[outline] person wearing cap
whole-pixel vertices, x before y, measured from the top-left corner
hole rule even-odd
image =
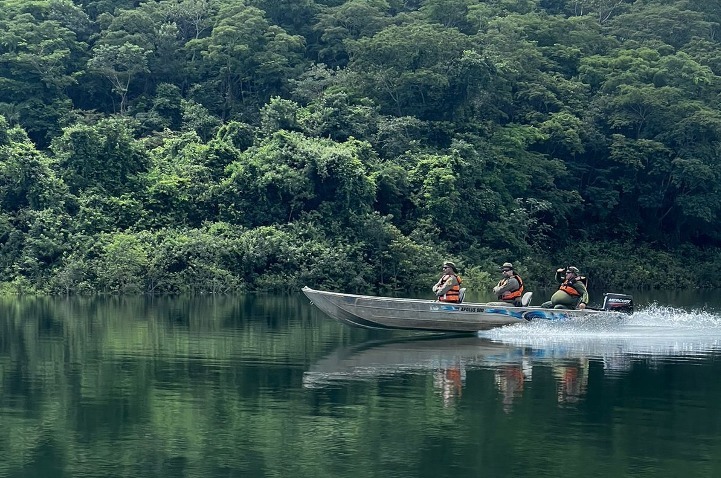
[[[460,303],[460,288],[462,281],[458,274],[458,270],[453,262],[446,262],[443,264],[442,275],[438,282],[434,285],[432,289],[439,301],[455,303]]]
[[[507,262],[502,265],[500,269],[503,277],[493,289],[494,294],[496,295],[499,301],[509,305],[520,306],[520,303],[524,290],[523,282],[521,278],[515,271],[512,263]]]
[[[565,268],[561,268],[556,271],[556,279],[561,281],[559,288],[552,296],[550,300],[541,305],[545,308],[568,309],[578,309],[583,310],[587,305],[589,300],[587,288],[582,278],[579,273],[579,269],[573,265]]]

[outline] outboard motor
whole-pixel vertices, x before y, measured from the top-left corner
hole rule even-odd
[[[615,293],[605,293],[602,310],[607,311],[622,312],[620,313],[632,314],[634,309],[633,304],[633,300],[631,295]]]

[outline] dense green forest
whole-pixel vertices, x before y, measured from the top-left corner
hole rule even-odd
[[[721,9],[718,0],[339,0],[0,0],[0,282],[5,292],[62,294],[111,293],[213,293],[296,290],[303,285],[349,291],[426,289],[435,281],[442,260],[456,260],[468,287],[485,288],[497,279],[497,265],[512,260],[530,285],[549,284],[556,266],[574,262],[599,287],[721,287]]]

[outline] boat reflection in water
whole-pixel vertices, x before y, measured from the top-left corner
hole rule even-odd
[[[439,336],[408,338],[365,342],[355,346],[341,347],[317,362],[304,374],[303,383],[306,388],[315,388],[355,380],[366,380],[404,374],[432,373],[434,385],[442,396],[444,403],[448,405],[461,396],[465,383],[468,369],[484,367],[488,363],[510,364],[522,359],[523,347],[499,343],[486,339],[465,335],[456,337]]]
[[[478,369],[492,370],[503,411],[509,412],[532,380],[535,366],[550,369],[555,385],[557,403],[561,406],[570,406],[582,400],[588,388],[590,364],[596,362],[603,371],[604,378],[622,377],[637,361],[651,362],[700,360],[718,352],[721,342],[721,316],[706,312],[682,310],[652,306],[627,318],[594,318],[557,322],[532,322],[481,332],[478,337],[438,336],[365,342],[355,346],[339,348],[313,365],[303,378],[304,387],[313,388],[353,380],[366,380],[402,374],[432,374],[434,386],[447,406],[462,396],[469,370]],[[544,372],[545,381],[549,375]]]
[[[313,365],[303,378],[303,385],[309,389],[352,381],[378,379],[395,375],[422,374],[432,374],[433,384],[445,406],[449,406],[462,396],[469,370],[480,369],[492,369],[505,412],[510,411],[515,400],[522,395],[526,383],[532,379],[533,365],[540,360],[544,360],[545,351],[540,354],[528,347],[502,343],[485,338],[473,337],[441,337],[420,338],[365,342],[356,346],[339,348]],[[559,364],[559,390],[564,390],[563,396],[579,397],[581,390],[567,390],[577,383],[566,379],[573,375],[572,364],[566,359],[563,364]],[[579,371],[575,376],[583,375]]]

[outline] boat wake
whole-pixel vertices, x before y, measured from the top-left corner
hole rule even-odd
[[[562,355],[566,353],[603,356],[610,354],[691,356],[704,355],[721,349],[721,317],[718,313],[702,310],[684,310],[652,304],[628,317],[593,317],[554,321],[537,321],[480,332],[479,336],[497,342],[545,350]]]

